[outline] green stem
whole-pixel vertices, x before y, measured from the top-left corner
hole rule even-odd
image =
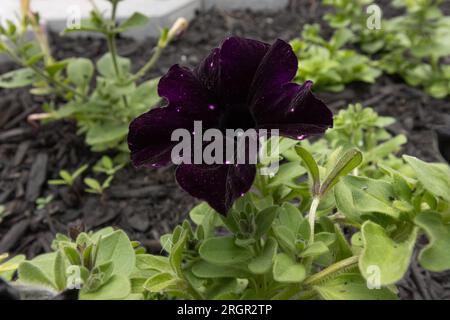
[[[6,47],[5,50],[7,54],[13,61],[22,66],[25,67],[32,69],[35,73],[44,79],[49,83],[50,83],[64,91],[71,93],[76,96],[80,97],[83,101],[86,99],[85,95],[84,95],[68,85],[53,78],[47,75],[44,71],[33,65],[28,64],[15,54],[11,50],[10,48]]]
[[[270,299],[273,300],[288,300],[299,293],[300,289],[300,286],[298,285],[292,285],[280,292],[275,295]]]
[[[319,272],[305,279],[305,280],[302,285],[309,286],[314,285],[321,282],[323,280],[331,275],[344,269],[357,264],[359,260],[359,256],[353,256],[335,263],[326,268]]]
[[[117,48],[115,39],[115,35],[114,31],[109,31],[107,34],[107,41],[108,49],[111,55],[113,66],[116,76],[116,78],[120,81],[122,78],[121,72],[119,66],[117,56]],[[111,18],[111,22],[114,29],[116,25],[116,15],[118,2],[113,2]],[[122,96],[122,98],[125,108],[129,108],[127,99],[125,95]]]
[[[107,37],[107,41],[108,49],[110,52],[112,60],[115,73],[117,78],[120,79],[121,77],[120,71],[117,59],[117,50],[115,42],[115,37],[113,33],[108,33]]]
[[[165,47],[159,44],[158,44],[154,50],[154,51],[151,57],[147,63],[131,78],[132,81],[136,81],[143,77],[156,63],[159,59]]]
[[[316,212],[320,202],[320,198],[318,197],[314,197],[309,211],[308,219],[310,227],[310,231],[309,244],[312,244],[314,241],[314,234],[315,224]]]

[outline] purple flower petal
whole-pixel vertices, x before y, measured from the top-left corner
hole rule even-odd
[[[245,194],[251,187],[256,174],[256,165],[232,165],[206,165],[182,164],[177,168],[176,175],[176,179],[180,186],[191,195],[197,198],[204,200],[213,208],[222,215],[226,215],[236,199]]]
[[[215,99],[209,93],[197,78],[192,71],[187,68],[175,65],[169,69],[168,73],[161,78],[158,87],[158,92],[161,97],[165,97],[169,103],[169,107],[187,116],[194,116],[196,119],[206,121],[207,119],[211,120],[217,117],[218,108],[211,110],[210,105],[216,105]]]
[[[171,160],[171,154],[172,148],[179,142],[171,141],[172,132],[176,129],[184,128],[191,132],[194,124],[192,119],[183,115],[183,114],[170,107],[164,107],[151,110],[135,119],[130,125],[128,137],[128,143],[131,154],[131,158],[134,166],[138,167],[143,165],[151,167],[160,167],[169,164]]]
[[[262,60],[254,76],[254,79],[250,90],[250,94],[253,99],[263,99],[266,94],[270,94],[270,92],[292,81],[296,74],[298,69],[298,59],[291,47],[288,43],[282,40],[278,39],[270,48]]]
[[[332,113],[322,101],[315,97],[311,90],[312,82],[307,80],[302,86],[292,83],[286,84],[278,89],[272,91],[261,98],[257,99],[252,108],[255,117],[259,128],[276,129],[280,129],[280,135],[284,135],[296,139],[303,139],[307,136],[321,134],[333,125],[333,118]]]
[[[220,50],[220,99],[227,104],[238,104],[247,102],[249,90],[255,74],[262,60],[270,46],[267,44],[259,41],[236,37],[228,37],[223,43]]]
[[[204,86],[208,90],[215,94],[217,94],[219,90],[219,86],[220,80],[219,82],[220,66],[220,49],[215,47],[211,52],[199,65],[194,72],[196,76]]]

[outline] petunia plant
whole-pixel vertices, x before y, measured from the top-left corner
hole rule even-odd
[[[443,1],[439,0],[413,1],[399,0],[393,1],[392,5],[403,10],[404,14],[388,18],[383,17],[381,9],[372,10],[376,4],[371,0],[346,1],[324,0],[323,4],[334,7],[334,12],[327,14],[325,18],[331,26],[339,31],[354,32],[354,41],[363,51],[376,57],[379,68],[390,74],[398,74],[410,85],[423,87],[427,93],[436,98],[445,98],[450,92],[449,82],[450,76],[450,68],[446,60],[450,53],[450,17],[444,14],[440,8]],[[378,26],[372,23],[377,20]],[[375,25],[369,29],[369,24]]]
[[[279,39],[272,45],[254,40],[235,37],[229,37],[206,57],[194,71],[175,64],[159,82],[158,93],[167,100],[167,106],[153,109],[134,120],[130,126],[128,141],[133,163],[137,166],[159,167],[169,164],[173,160],[172,151],[177,143],[171,136],[176,129],[183,128],[193,136],[203,134],[195,131],[195,122],[201,122],[204,129],[213,129],[225,134],[227,129],[277,129],[280,135],[300,140],[310,136],[324,133],[326,129],[332,126],[332,113],[323,102],[316,98],[311,91],[312,81],[307,81],[300,85],[292,82],[297,72],[298,60],[289,44]],[[176,179],[180,186],[193,196],[205,200],[215,209],[224,215],[228,212],[234,201],[250,189],[256,176],[256,165],[248,163],[236,163],[233,157],[225,161],[209,164],[188,160],[178,166],[176,173]]]
[[[338,92],[343,90],[347,84],[358,81],[369,83],[374,83],[376,79],[380,76],[382,72],[375,62],[368,57],[359,53],[355,50],[344,48],[354,39],[354,33],[349,29],[344,28],[338,29],[328,41],[320,36],[320,25],[304,25],[301,37],[291,41],[291,44],[299,59],[300,66],[296,78],[297,81],[304,81],[307,79],[314,81],[315,86],[315,90],[322,91]]]
[[[18,276],[8,283],[23,298],[138,299],[325,299],[329,300],[398,299],[398,292],[394,284],[404,277],[412,259],[416,241],[425,236],[429,242],[416,257],[422,267],[433,272],[450,270],[450,197],[450,168],[443,164],[425,162],[410,156],[397,157],[396,153],[406,141],[405,136],[392,137],[385,128],[395,120],[380,116],[371,109],[358,104],[350,106],[334,117],[334,128],[328,130],[322,138],[311,141],[277,137],[281,160],[278,172],[274,176],[261,175],[258,169],[252,188],[236,200],[224,216],[204,201],[192,209],[188,219],[160,239],[162,250],[160,255],[148,254],[137,242],[131,241],[122,231],[109,228],[89,233],[79,227],[70,229],[69,236],[58,235],[52,245],[53,252],[23,263],[18,256]],[[261,169],[276,161],[274,156],[262,159],[257,166]],[[14,261],[6,263],[9,271]]]
[[[22,19],[19,25],[6,20],[6,27],[0,26],[0,54],[4,54],[22,68],[0,75],[0,88],[7,88],[11,89],[32,86],[31,94],[49,97],[48,103],[43,106],[44,113],[30,115],[29,121],[43,120],[48,121],[63,119],[75,120],[78,127],[78,133],[84,135],[86,143],[94,151],[115,150],[127,153],[126,139],[129,122],[149,107],[158,103],[159,99],[156,90],[157,79],[146,81],[141,79],[156,64],[163,51],[171,41],[187,27],[187,20],[178,19],[171,29],[163,29],[150,58],[139,70],[135,71],[129,58],[120,56],[117,51],[116,38],[119,34],[148,24],[148,18],[140,13],[135,13],[125,20],[119,23],[116,16],[119,1],[111,1],[111,15],[107,17],[95,6],[88,19],[81,21],[81,24],[68,27],[63,33],[87,32],[104,36],[108,50],[98,61],[94,62],[86,58],[75,57],[57,60],[52,55],[44,24],[40,19],[39,14],[30,11],[30,0],[21,1],[22,9]],[[30,40],[29,29],[33,30],[34,37]]]

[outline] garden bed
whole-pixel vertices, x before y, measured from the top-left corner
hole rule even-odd
[[[196,200],[179,189],[174,181],[173,168],[153,170],[143,169],[137,170],[129,166],[117,174],[110,189],[101,197],[84,193],[81,183],[72,190],[48,185],[47,180],[56,178],[60,169],[74,170],[83,164],[93,164],[100,158],[99,154],[91,153],[84,144],[83,137],[77,136],[75,124],[67,122],[56,122],[45,125],[26,123],[28,114],[39,112],[44,100],[29,94],[27,89],[17,90],[0,90],[0,204],[5,205],[8,215],[0,224],[0,252],[25,253],[30,258],[40,253],[49,251],[54,234],[58,232],[66,233],[68,225],[81,220],[89,230],[108,225],[118,227],[127,232],[130,238],[139,241],[152,252],[160,251],[158,239],[162,234],[170,232],[174,226],[184,219]],[[323,93],[318,95],[335,111],[357,101],[372,107],[382,115],[396,117],[397,123],[389,128],[395,133],[405,133],[409,139],[402,152],[430,161],[438,160],[433,131],[436,126],[450,126],[450,99],[433,99],[420,90],[406,85],[399,79],[383,76],[374,84],[353,83],[339,94]],[[233,34],[272,42],[277,38],[289,40],[299,35],[304,23],[321,23],[325,33],[330,30],[320,21],[325,10],[318,5],[304,5],[298,10],[287,10],[274,13],[239,11],[228,13],[213,10],[199,15],[192,23],[188,31],[165,51],[157,67],[146,78],[162,75],[171,65],[178,63],[194,67],[210,49],[218,45],[226,35]],[[450,273],[433,274],[413,264],[407,278],[399,284],[401,297],[405,299],[450,299]],[[104,40],[94,38],[66,39],[52,34],[51,41],[57,58],[72,56],[83,56],[95,59],[105,53],[106,47]],[[139,66],[145,63],[152,47],[149,43],[138,43],[128,39],[119,39],[119,54],[130,57]],[[54,200],[43,209],[36,209],[36,198],[54,195]],[[0,65],[0,73],[13,69],[13,65]]]

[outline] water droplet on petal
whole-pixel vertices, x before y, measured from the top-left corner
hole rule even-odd
[[[211,103],[208,107],[210,110],[214,110],[215,108],[216,107],[212,104]]]

